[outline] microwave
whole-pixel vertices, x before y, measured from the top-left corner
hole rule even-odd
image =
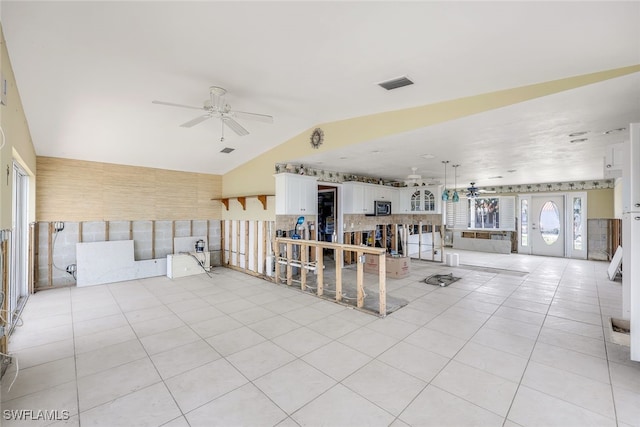
[[[384,216],[391,215],[392,211],[391,210],[391,201],[375,201],[374,204],[374,215],[377,216]]]

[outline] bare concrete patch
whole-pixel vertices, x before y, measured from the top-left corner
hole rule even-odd
[[[609,323],[609,329],[612,342],[617,344],[626,346],[630,346],[630,321],[622,319],[611,318]]]

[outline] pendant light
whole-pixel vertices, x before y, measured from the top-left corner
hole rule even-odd
[[[457,168],[461,165],[457,164],[456,165],[452,165],[452,166],[454,169],[454,192],[452,198],[453,202],[455,203],[459,202],[459,195],[457,191]]]
[[[446,202],[449,198],[449,193],[446,187],[446,167],[449,162],[450,161],[442,161],[442,162],[444,165],[444,189],[442,195],[442,200]]]

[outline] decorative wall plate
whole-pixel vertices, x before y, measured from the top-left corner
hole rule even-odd
[[[324,134],[322,130],[323,129],[317,128],[312,132],[310,139],[310,143],[313,149],[318,149],[319,147],[323,142],[324,138]]]

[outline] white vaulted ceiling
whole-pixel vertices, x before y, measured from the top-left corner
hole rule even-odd
[[[221,174],[317,125],[371,114],[418,106],[640,64],[640,2],[365,2],[242,2],[114,2],[2,1],[0,14],[7,45],[37,155]],[[412,131],[303,157],[283,158],[324,169],[402,179],[415,166],[424,177],[442,177],[442,159],[461,164],[459,182],[474,180],[482,185],[602,179],[602,160],[606,146],[628,138],[627,131],[605,135],[604,131],[628,126],[630,121],[640,121],[640,72],[635,73]],[[153,104],[154,100],[201,106],[212,84],[228,89],[227,100],[234,109],[273,115],[274,124],[238,120],[251,134],[241,138],[225,130],[225,142],[220,143],[220,121],[209,120],[189,129],[178,126],[198,115],[198,111]],[[389,92],[376,83],[407,74],[416,84]],[[587,141],[571,144],[569,134],[585,130]],[[224,146],[236,149],[232,154],[219,153]]]

